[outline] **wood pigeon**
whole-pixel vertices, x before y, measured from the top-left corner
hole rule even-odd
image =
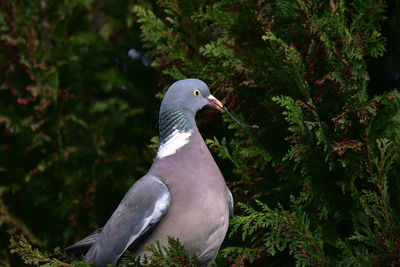
[[[208,266],[213,262],[227,231],[229,218],[233,213],[233,198],[219,169],[196,126],[195,118],[196,112],[206,106],[210,106],[219,110],[223,108],[221,102],[211,95],[208,87],[203,81],[196,79],[184,79],[176,82],[170,86],[162,101],[159,117],[159,136],[160,140],[157,155],[148,173],[138,180],[126,194],[119,205],[105,225],[77,243],[65,249],[68,253],[85,254],[86,263],[92,263],[97,267],[116,262],[127,249],[137,255],[142,255],[146,254],[144,247],[147,243],[159,240],[161,245],[167,245],[167,236],[178,238],[190,254],[196,254],[204,266]]]

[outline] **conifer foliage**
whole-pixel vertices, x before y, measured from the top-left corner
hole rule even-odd
[[[140,49],[140,42],[137,37],[139,29],[134,24],[126,2],[82,0],[62,1],[44,1],[9,0],[0,2],[0,266],[18,266],[18,260],[8,252],[9,239],[13,235],[23,234],[33,246],[52,251],[55,246],[65,247],[104,223],[132,183],[146,172],[152,158],[152,153],[147,153],[147,142],[156,132],[156,118],[152,121],[152,115],[156,105],[154,85],[150,70],[139,61],[133,61],[128,55],[128,51],[133,48]]]
[[[385,39],[381,34],[381,25],[385,19],[386,1],[329,1],[281,0],[263,1],[211,1],[213,2],[160,1],[152,8],[135,5],[133,10],[141,24],[142,39],[153,59],[152,65],[163,73],[166,81],[189,77],[198,77],[206,81],[225,105],[245,121],[256,122],[262,127],[256,130],[241,128],[224,115],[224,121],[232,131],[222,136],[220,129],[216,129],[216,137],[208,140],[208,144],[219,157],[236,200],[240,202],[231,226],[231,241],[223,251],[223,255],[238,265],[261,262],[267,266],[294,264],[298,266],[356,266],[385,265],[394,266],[400,263],[400,241],[398,233],[399,200],[396,193],[399,187],[397,170],[392,167],[399,163],[399,93],[394,90],[375,95],[370,94],[368,63],[385,53]]]

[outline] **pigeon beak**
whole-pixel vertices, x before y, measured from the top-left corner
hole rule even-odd
[[[214,96],[210,95],[206,98],[208,100],[209,104],[218,110],[221,110],[223,107],[222,103],[217,99]]]

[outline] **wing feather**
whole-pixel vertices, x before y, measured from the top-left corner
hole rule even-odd
[[[167,211],[170,204],[170,193],[166,185],[157,177],[150,175],[146,175],[136,182],[127,193],[119,205],[102,230],[97,241],[93,243],[85,258],[88,263],[93,263],[97,266],[105,266],[111,263],[116,263],[118,259],[132,243],[138,240],[155,226]]]
[[[233,196],[229,188],[227,187],[226,186],[227,190],[227,197],[229,212],[229,217],[232,218],[234,217],[234,203]]]
[[[79,255],[86,254],[87,252],[93,244],[94,243],[99,239],[99,236],[103,228],[98,228],[88,236],[76,243],[64,249],[65,252],[72,254]]]

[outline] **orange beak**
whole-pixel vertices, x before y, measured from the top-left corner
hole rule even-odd
[[[206,98],[211,105],[218,110],[221,110],[223,107],[222,103],[217,99],[214,96],[210,95]]]

